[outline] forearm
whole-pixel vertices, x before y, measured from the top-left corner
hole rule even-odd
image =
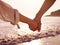
[[[20,15],[20,21],[28,24],[31,24],[32,20],[26,17],[21,14]]]
[[[40,19],[41,19],[42,15],[53,5],[56,0],[45,0],[41,8],[37,14],[35,18]]]

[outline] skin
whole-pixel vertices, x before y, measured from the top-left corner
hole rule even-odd
[[[53,5],[56,0],[45,0],[41,8],[37,14],[36,15],[36,16],[33,21],[37,22],[38,25],[37,28],[34,29],[40,31],[41,27],[41,18],[46,11]],[[32,29],[32,28],[33,27],[29,28]]]
[[[26,17],[21,14],[20,15],[20,21],[28,24],[30,29],[33,31],[35,31],[35,30],[37,27],[38,26],[36,22],[35,21],[30,19]]]
[[[21,15],[20,16],[20,21],[24,22],[29,24],[29,28],[33,31],[37,31],[36,30],[40,31],[41,27],[41,18],[44,13],[53,5],[56,0],[45,0],[41,8],[37,14],[36,13],[36,17],[32,20],[28,18]],[[31,21],[32,21],[32,22],[31,23]]]

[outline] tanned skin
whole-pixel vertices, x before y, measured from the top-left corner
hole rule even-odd
[[[41,18],[46,11],[53,5],[56,0],[45,0],[41,8],[38,13],[37,13],[35,18],[32,20],[28,18],[23,16],[23,15],[20,14],[20,21],[24,22],[29,24],[29,28],[33,31],[37,31],[36,30],[40,31],[41,27]],[[32,22],[31,23],[31,21],[32,21]]]
[[[26,23],[30,26],[29,28],[33,31],[35,31],[35,29],[36,29],[38,25],[36,24],[38,23],[33,20],[26,17],[21,14],[20,15],[20,21]],[[30,28],[31,26],[33,28]]]
[[[46,11],[53,5],[56,0],[45,0],[41,8],[36,15],[36,18],[35,16],[34,21],[36,21],[38,25],[36,29],[34,29],[39,31],[40,31],[41,27],[41,18]],[[33,29],[32,27],[29,29]]]

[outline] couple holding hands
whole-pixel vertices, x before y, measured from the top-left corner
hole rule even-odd
[[[21,14],[15,9],[14,9],[9,5],[1,0],[0,1],[0,19],[4,21],[11,22],[11,24],[15,25],[20,21],[28,24],[30,29],[33,31],[37,31],[35,30],[40,31],[41,27],[41,18],[44,13],[53,5],[56,0],[45,0],[41,8],[36,15],[36,17],[32,20],[26,17]]]

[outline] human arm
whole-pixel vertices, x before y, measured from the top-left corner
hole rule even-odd
[[[34,22],[35,20],[38,24],[38,26],[37,30],[39,31],[41,27],[41,18],[44,13],[53,5],[56,0],[45,0],[41,8],[38,13],[37,12],[35,19],[34,17]]]
[[[41,8],[38,13],[37,13],[35,18],[37,19],[41,19],[42,15],[53,5],[56,0],[45,0]]]
[[[35,31],[37,27],[37,23],[34,21],[26,17],[19,13],[20,21],[28,24],[30,29],[33,31]]]

